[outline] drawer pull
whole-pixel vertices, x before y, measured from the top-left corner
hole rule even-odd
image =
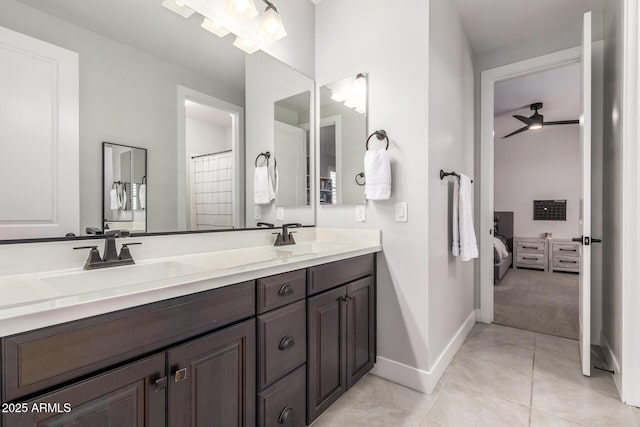
[[[536,250],[539,248],[536,246],[522,246],[523,249],[531,249]]]
[[[185,368],[183,368],[175,372],[175,382],[177,383],[187,379],[187,369]]]
[[[278,292],[278,296],[284,297],[293,295],[294,291],[292,286],[288,283],[284,283],[280,288]]]
[[[572,249],[560,248],[559,251],[572,252],[577,252],[577,249]]]
[[[165,375],[165,377],[159,379],[154,382],[155,387],[155,391],[157,392],[166,388],[167,386],[168,379]]]
[[[563,260],[559,260],[559,262],[564,263],[578,264],[577,263],[577,261],[571,261]]]
[[[286,337],[283,337],[278,346],[279,350],[284,351],[288,350],[294,347],[296,343],[294,338],[289,336],[284,336]]]
[[[532,257],[523,257],[523,259],[528,260],[538,260],[538,258]]]
[[[279,416],[278,420],[278,424],[285,424],[289,422],[293,417],[294,413],[294,409],[292,407],[288,406],[287,405],[282,411]]]

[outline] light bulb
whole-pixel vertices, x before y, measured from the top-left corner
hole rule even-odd
[[[258,33],[265,40],[273,42],[279,40],[287,35],[281,18],[276,8],[272,5],[268,5],[265,11],[261,17],[259,26]]]
[[[333,91],[332,94],[331,99],[339,103],[341,103],[345,101],[346,99],[345,95],[342,93],[338,91]]]
[[[201,25],[201,27],[214,34],[220,37],[224,37],[231,32],[225,28],[214,21],[209,19],[205,17]]]
[[[241,21],[248,21],[257,16],[258,12],[256,8],[255,4],[253,0],[227,0],[226,10],[229,15],[235,19]]]
[[[238,36],[237,36],[233,44],[235,46],[240,49],[249,54],[251,54],[259,50],[259,48],[252,43]]]
[[[181,2],[177,0],[175,0],[175,2],[178,6],[183,7],[185,6],[184,3]]]

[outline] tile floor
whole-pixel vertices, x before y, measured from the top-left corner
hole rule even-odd
[[[640,410],[620,403],[611,374],[593,369],[593,377],[587,378],[581,374],[577,341],[498,325],[477,324],[474,328],[431,395],[425,395],[372,375],[366,376],[314,423],[312,427],[389,427],[394,426],[415,427],[438,426],[442,427],[457,426],[627,426],[640,427]]]

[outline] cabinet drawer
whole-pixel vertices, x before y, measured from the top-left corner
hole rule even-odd
[[[564,256],[572,256],[576,257],[579,256],[579,245],[563,244],[553,244],[552,246],[554,254],[558,254]]]
[[[517,252],[524,253],[534,253],[543,254],[545,249],[545,243],[537,242],[517,242],[516,248]]]
[[[258,395],[258,418],[257,423],[258,427],[276,427],[282,425],[292,427],[305,427],[306,370],[306,366],[303,365]]]
[[[306,361],[306,301],[298,302],[259,316],[257,321],[258,327],[258,384],[260,391],[302,364]]]
[[[517,266],[528,266],[543,267],[545,266],[544,259],[544,255],[536,254],[528,254],[524,255],[517,255]]]
[[[2,339],[2,376],[5,386],[3,396],[4,400],[10,400],[42,390],[87,374],[160,349],[174,343],[227,325],[255,314],[255,282],[251,281],[238,284],[89,318],[8,337]]]
[[[257,280],[257,313],[260,314],[304,298],[306,294],[306,270],[295,271],[259,279]]]
[[[579,258],[575,257],[567,256],[562,256],[558,255],[553,257],[553,268],[561,268],[578,269],[580,264],[579,263]]]
[[[313,295],[374,273],[374,261],[375,253],[362,256],[325,264],[309,268],[307,278],[308,296]]]

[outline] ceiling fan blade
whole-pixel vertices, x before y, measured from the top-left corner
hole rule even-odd
[[[513,115],[513,117],[519,120],[528,125],[530,125],[532,121],[531,118],[526,117],[519,115]]]
[[[527,126],[525,126],[503,137],[502,139],[504,139],[512,136],[525,131],[528,130],[529,127]]]
[[[566,120],[562,121],[558,121],[544,122],[544,125],[560,125],[575,124],[579,124],[579,120]]]

